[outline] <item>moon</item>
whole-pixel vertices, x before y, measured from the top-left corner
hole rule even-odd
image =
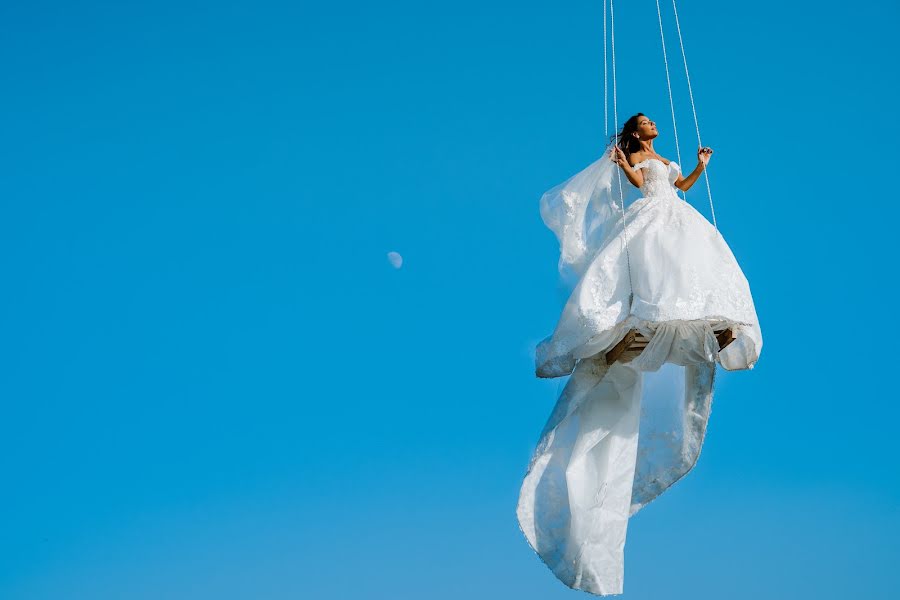
[[[402,265],[403,261],[403,257],[398,253],[394,251],[389,251],[387,255],[388,260],[392,266],[396,269],[400,269]]]

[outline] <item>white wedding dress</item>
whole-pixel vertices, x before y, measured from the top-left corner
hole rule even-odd
[[[517,510],[518,522],[528,542],[556,576],[568,586],[598,595],[619,594],[623,591],[625,537],[628,519],[690,470],[699,456],[710,411],[716,363],[729,370],[752,369],[758,359],[763,341],[748,283],[724,239],[703,216],[676,194],[679,165],[652,158],[637,164],[645,178],[638,197],[622,216],[622,206],[638,192],[610,159],[611,144],[601,159],[541,197],[542,218],[561,241],[560,270],[574,286],[553,334],[537,346],[536,371],[541,378],[570,376],[541,435],[521,487]],[[645,350],[633,360],[606,365],[605,354],[633,328],[651,339]],[[713,331],[731,327],[735,340],[721,351]]]

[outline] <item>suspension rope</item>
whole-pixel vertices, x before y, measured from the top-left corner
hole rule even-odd
[[[656,0],[656,4],[661,41],[669,100],[672,119],[678,165],[681,166],[680,144],[679,144],[673,96],[665,41],[663,25],[660,8],[659,0]],[[683,197],[686,202],[686,192],[682,191]]]
[[[604,80],[604,139],[608,140],[609,133],[608,128],[608,94],[607,71],[607,55],[606,51],[607,47],[607,0],[603,0],[603,38],[604,60],[603,68]]]
[[[628,271],[630,295],[629,296],[629,310],[633,300],[633,284],[630,260],[630,256],[628,248],[628,236],[624,198],[621,181],[621,168],[616,168],[617,180],[620,198],[620,206],[622,214],[623,232],[624,236],[623,241],[624,250]],[[610,8],[611,55],[612,61],[613,101],[614,124],[618,129],[617,102],[617,82],[616,71],[615,48],[614,5],[614,0],[609,0]],[[606,60],[606,47],[604,44],[604,63]],[[618,139],[614,143],[614,151],[618,144]]]
[[[677,11],[676,0],[672,0],[673,9],[678,35],[680,47],[682,54],[689,94],[695,126],[698,141],[698,145],[702,148],[702,144],[696,110],[688,68],[681,30]],[[714,229],[718,230],[710,187],[708,173],[708,169],[704,167],[704,174],[709,200]],[[671,94],[671,86],[670,88],[670,96]]]

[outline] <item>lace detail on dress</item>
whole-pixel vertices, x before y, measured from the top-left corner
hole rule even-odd
[[[643,177],[644,182],[640,189],[645,197],[656,196],[670,197],[680,199],[677,193],[677,189],[674,185],[680,171],[680,166],[672,160],[668,165],[659,159],[651,158],[637,163],[633,168],[640,168],[644,169]]]

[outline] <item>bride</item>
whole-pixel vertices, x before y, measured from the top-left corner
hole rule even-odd
[[[541,200],[541,216],[560,241],[560,272],[572,287],[554,332],[536,347],[536,375],[569,378],[540,436],[520,490],[517,511],[519,525],[530,545],[560,580],[570,587],[601,595],[623,593],[624,547],[628,519],[687,473],[698,459],[710,412],[716,363],[728,370],[753,369],[762,347],[762,337],[748,282],[720,232],[676,192],[689,190],[709,163],[711,148],[699,148],[697,167],[685,178],[678,164],[657,154],[652,144],[659,134],[654,122],[641,112],[628,119],[598,161],[544,194]],[[650,340],[637,356],[625,356],[607,363],[607,354],[632,331]],[[720,348],[717,333],[729,329],[734,340]]]
[[[617,145],[614,149],[615,155],[613,159],[623,170],[631,183],[639,188],[643,186],[643,177],[637,167],[645,163],[650,159],[655,159],[667,165],[671,163],[655,152],[653,145],[653,141],[658,135],[657,125],[645,115],[639,113],[625,123],[621,137],[624,149]],[[698,149],[698,165],[686,179],[679,173],[674,185],[685,192],[694,184],[708,163],[713,149],[706,147]],[[632,166],[631,159],[636,163]]]

